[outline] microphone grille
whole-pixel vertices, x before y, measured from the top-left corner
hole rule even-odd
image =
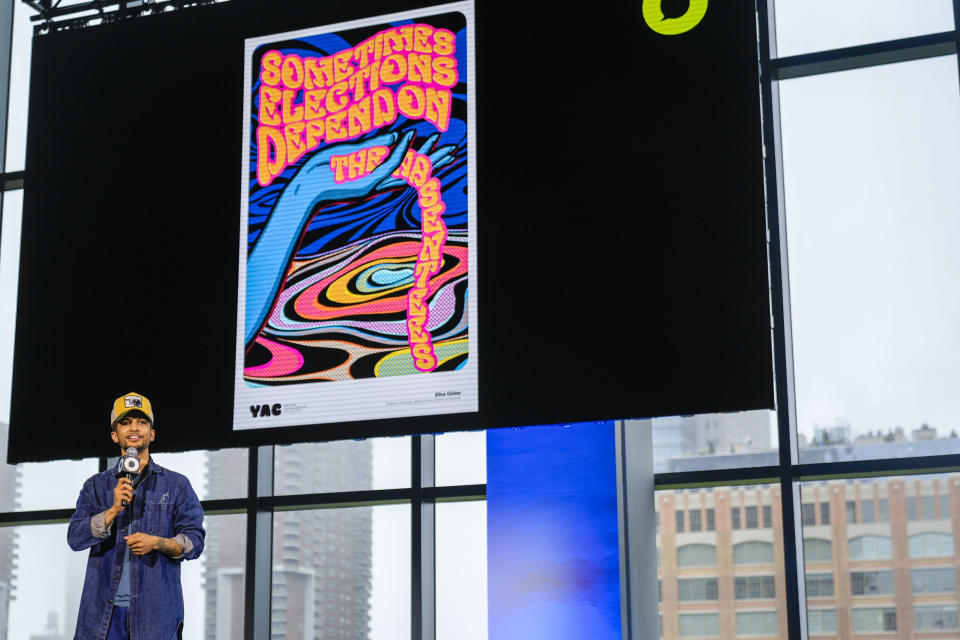
[[[128,447],[126,450],[126,454],[124,454],[128,457],[137,457],[137,451],[135,447]]]

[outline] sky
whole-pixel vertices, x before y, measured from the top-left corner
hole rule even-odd
[[[926,422],[945,435],[960,427],[960,369],[955,365],[960,352],[960,300],[955,287],[960,278],[960,215],[960,182],[955,178],[960,161],[960,96],[955,55],[781,82],[780,90],[786,209],[798,425],[808,433],[813,423],[846,418],[855,433],[901,426],[909,431]]]
[[[857,433],[900,426],[911,429],[925,422],[945,432],[960,430],[960,331],[960,297],[955,294],[960,276],[960,206],[960,180],[960,98],[956,56],[945,57],[785,81],[779,86],[783,145],[785,210],[796,382],[798,427],[809,435],[814,425],[845,419]],[[906,12],[901,0],[779,0],[776,4],[778,52],[783,56],[953,29],[951,0],[915,0]],[[11,612],[11,638],[26,638],[42,630],[47,608],[63,609],[84,554],[70,554],[64,543],[65,525],[20,528],[21,555],[17,599]],[[401,506],[374,510],[374,639],[387,638],[396,625],[409,625],[408,591],[409,541],[396,532],[409,531],[409,510]],[[438,514],[438,539],[461,539],[462,548],[443,544],[438,550],[438,598],[446,599],[445,611],[458,611],[457,585],[475,584],[482,579],[483,560],[467,550],[484,548],[482,503],[443,506],[443,519]],[[0,421],[8,421],[21,193],[5,193],[0,262]],[[23,509],[71,507],[81,481],[96,470],[93,460],[23,466]],[[29,9],[17,1],[6,170],[23,169],[29,62]],[[449,483],[482,482],[482,454],[475,439],[445,440],[453,461],[468,453],[469,464],[445,463],[437,474]],[[395,445],[377,445],[375,473],[397,475]],[[202,454],[178,454],[175,467],[202,485]],[[203,601],[198,597],[202,562],[185,568],[184,581],[190,607]],[[51,572],[62,571],[63,595],[50,594]],[[203,616],[188,614],[188,622],[198,630]],[[52,548],[65,563],[49,563]],[[456,578],[463,574],[479,576],[474,581]],[[396,487],[383,475],[377,482]]]

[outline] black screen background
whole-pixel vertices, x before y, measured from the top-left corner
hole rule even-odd
[[[423,2],[236,1],[38,37],[34,40],[9,448],[10,462],[114,455],[107,433],[111,399],[132,390],[146,394],[156,407],[158,450],[186,450],[548,423],[773,408],[773,383],[754,5],[751,1],[711,3],[703,22],[687,34],[665,38],[646,28],[638,2],[606,1],[572,14],[514,2],[508,10],[485,0],[476,3],[477,148],[469,151],[478,171],[478,292],[469,299],[478,309],[480,397],[480,412],[233,432],[232,424],[242,157],[244,39],[426,6]]]

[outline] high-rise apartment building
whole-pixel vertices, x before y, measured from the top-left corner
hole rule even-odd
[[[14,582],[17,566],[17,529],[12,527],[0,528],[0,638],[8,638],[8,627],[10,604],[14,597]],[[6,464],[7,454],[8,424],[0,422],[0,511],[11,512],[16,510],[19,504],[20,488],[17,467]]]
[[[275,512],[273,532],[271,640],[359,640],[369,636],[372,554],[372,510],[355,507]],[[276,447],[274,488],[276,495],[364,490],[372,488],[372,443],[353,441]],[[208,518],[205,575],[207,640],[241,640],[243,633],[243,602],[244,530],[223,525],[216,517]],[[225,451],[208,454],[207,495],[244,495],[247,459],[244,451]]]

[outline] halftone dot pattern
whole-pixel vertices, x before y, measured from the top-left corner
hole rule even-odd
[[[245,110],[249,117],[244,136],[234,428],[239,429],[474,411],[478,410],[476,181],[473,4],[472,0],[303,29],[245,40]],[[309,90],[326,81],[315,73],[335,56],[353,50],[367,51],[368,59],[353,58],[350,74],[380,57],[393,56],[388,76],[364,93],[341,94],[343,108],[324,103],[325,116],[307,103]],[[314,137],[285,145],[285,160],[275,142],[302,129],[283,125],[285,115],[302,112]],[[315,74],[298,89],[286,111],[274,109],[277,89],[300,83],[297,68]],[[282,403],[282,413],[261,419],[250,416],[249,405]],[[398,47],[413,55],[414,34],[419,51],[416,62],[399,64]],[[274,127],[266,148],[259,129]],[[392,94],[397,116],[388,113]],[[364,105],[377,94],[378,105]]]

